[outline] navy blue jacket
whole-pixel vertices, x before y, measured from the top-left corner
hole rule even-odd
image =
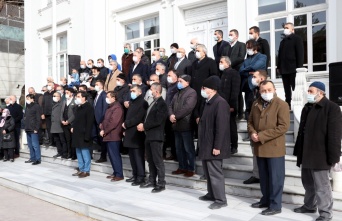
[[[107,109],[108,105],[106,102],[106,95],[107,95],[105,91],[102,91],[100,95],[96,100],[96,98],[97,94],[95,97],[93,107],[94,105],[94,112],[96,123],[99,124],[103,121],[104,116]]]
[[[141,75],[142,79],[143,82],[145,83],[148,79],[149,76],[148,71],[148,65],[142,63],[142,61],[140,61],[136,68],[135,68],[133,72],[133,70],[135,63],[131,64],[128,76],[127,83],[128,81],[130,85],[132,82],[132,78],[134,74],[138,74]]]

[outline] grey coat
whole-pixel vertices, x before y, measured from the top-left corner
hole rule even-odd
[[[62,101],[60,101],[58,102],[53,104],[52,108],[51,117],[51,133],[63,133],[62,125],[61,122],[60,117],[61,115]]]
[[[8,116],[5,121],[5,124],[0,129],[0,134],[1,132],[0,139],[0,144],[2,149],[6,149],[15,148],[16,146],[16,142],[14,134],[15,124],[14,118],[12,116]],[[6,134],[10,134],[11,138],[12,136],[12,141],[6,142],[3,141],[3,136],[2,131],[5,130],[6,132]]]
[[[75,98],[72,98],[72,99],[69,105],[68,112],[67,114],[68,118],[67,120],[69,124],[72,124],[75,118],[75,115],[74,114],[76,105],[75,102]],[[60,120],[61,122],[64,121],[63,115],[67,101],[66,100],[62,102],[61,112],[60,116]]]

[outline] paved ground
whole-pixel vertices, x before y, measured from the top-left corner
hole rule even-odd
[[[1,199],[0,202],[0,221],[39,221],[47,221],[45,220],[54,221],[89,221],[94,220],[74,212],[41,200],[31,196],[13,190],[2,186],[0,186]]]
[[[109,182],[104,173],[91,172],[91,176],[83,179],[71,176],[74,171],[69,167],[46,163],[36,166],[24,163],[24,159],[19,159],[12,163],[0,161],[0,185],[12,188],[24,193],[20,193],[2,187],[0,191],[1,195],[0,208],[0,221],[16,220],[61,220],[65,221],[72,220],[92,220],[73,212],[35,198],[36,197],[90,216],[102,220],[122,220],[190,221],[260,221],[308,221],[315,220],[319,214],[297,214],[291,211],[299,205],[283,204],[283,213],[269,217],[260,215],[261,209],[250,208],[251,203],[259,201],[256,199],[227,195],[228,206],[219,210],[207,209],[210,203],[199,201],[198,197],[205,194],[206,191],[167,185],[167,190],[157,194],[152,194],[150,189],[141,189],[123,181],[115,183]],[[342,221],[342,212],[334,212],[334,221]]]

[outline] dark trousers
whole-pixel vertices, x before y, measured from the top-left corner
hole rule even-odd
[[[243,115],[244,110],[243,107],[244,106],[242,93],[240,90],[238,97],[238,108],[237,112],[238,110],[238,115]]]
[[[98,125],[95,121],[93,128],[93,136],[97,142],[101,147],[101,152],[100,159],[107,159],[107,146],[105,142],[103,142],[103,137],[102,137],[98,134],[100,133],[99,124]]]
[[[10,160],[8,159],[14,159],[14,148],[10,148],[8,149],[3,149],[4,151],[4,159]]]
[[[267,158],[257,157],[257,161],[259,169],[260,182],[260,186],[262,194],[263,195],[260,201],[261,204],[269,205],[270,209],[280,210],[282,207],[282,196],[284,184],[285,176],[285,157],[271,158]]]
[[[20,144],[19,142],[21,129],[22,128],[18,127],[16,129],[15,127],[14,134],[15,139],[16,143],[16,146],[14,152],[15,154],[19,155]]]
[[[51,115],[45,115],[46,129],[47,129],[48,137],[50,143],[53,142],[51,131]]]
[[[109,157],[113,170],[113,174],[116,178],[117,177],[123,178],[123,173],[122,160],[120,152],[121,141],[110,141],[108,142],[104,142],[106,143]]]
[[[156,184],[159,186],[165,186],[165,168],[163,158],[163,142],[161,141],[145,141],[145,151],[148,164],[149,168],[149,173],[150,173],[149,177],[149,181],[152,183]],[[156,179],[158,175],[158,182],[156,182]]]
[[[163,151],[163,155],[166,156],[166,149],[167,147],[171,147],[171,155],[176,158],[177,157],[175,145],[175,139],[174,132],[172,128],[172,124],[168,119],[165,124],[165,139]]]
[[[144,152],[144,148],[129,148],[129,157],[132,169],[132,174],[136,181],[143,181],[145,177],[145,171]]]
[[[238,146],[238,138],[237,125],[236,121],[237,111],[235,110],[232,112],[230,112],[230,130],[231,144],[231,148],[236,148],[237,150]]]
[[[176,147],[177,158],[179,163],[179,169],[184,170],[195,172],[195,156],[196,155],[193,137],[193,132],[191,131],[181,131],[183,132],[178,131],[174,131]]]
[[[215,202],[220,203],[227,203],[225,192],[225,182],[222,167],[222,159],[217,159],[219,160],[203,160],[202,163],[203,168],[205,177],[207,178],[207,192],[208,190],[207,197],[215,199]]]
[[[280,75],[282,76],[283,85],[285,93],[285,100],[289,105],[291,108],[292,93],[295,89],[295,83],[296,73],[292,73],[294,74],[284,74]]]
[[[53,139],[56,144],[58,154],[59,154],[63,157],[67,157],[67,147],[66,140],[64,134],[65,133],[53,133],[52,135]]]
[[[72,142],[71,126],[70,124],[68,125],[63,125],[62,127],[64,134],[66,142],[67,151],[67,155],[68,157],[72,157],[76,158],[76,148],[71,146]]]
[[[330,218],[334,215],[332,209],[333,205],[333,201],[332,190],[329,178],[329,170],[317,170],[302,168],[302,174],[301,172],[302,181],[305,191],[304,203],[304,207],[310,210],[318,208],[318,211],[321,217]]]

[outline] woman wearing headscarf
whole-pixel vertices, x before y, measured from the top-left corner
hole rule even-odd
[[[11,115],[9,110],[7,109],[3,109],[0,124],[0,132],[2,133],[0,137],[1,141],[1,146],[4,152],[4,156],[3,160],[4,162],[9,160],[14,163],[14,148],[16,147],[16,143],[14,135],[15,126],[15,122]]]

